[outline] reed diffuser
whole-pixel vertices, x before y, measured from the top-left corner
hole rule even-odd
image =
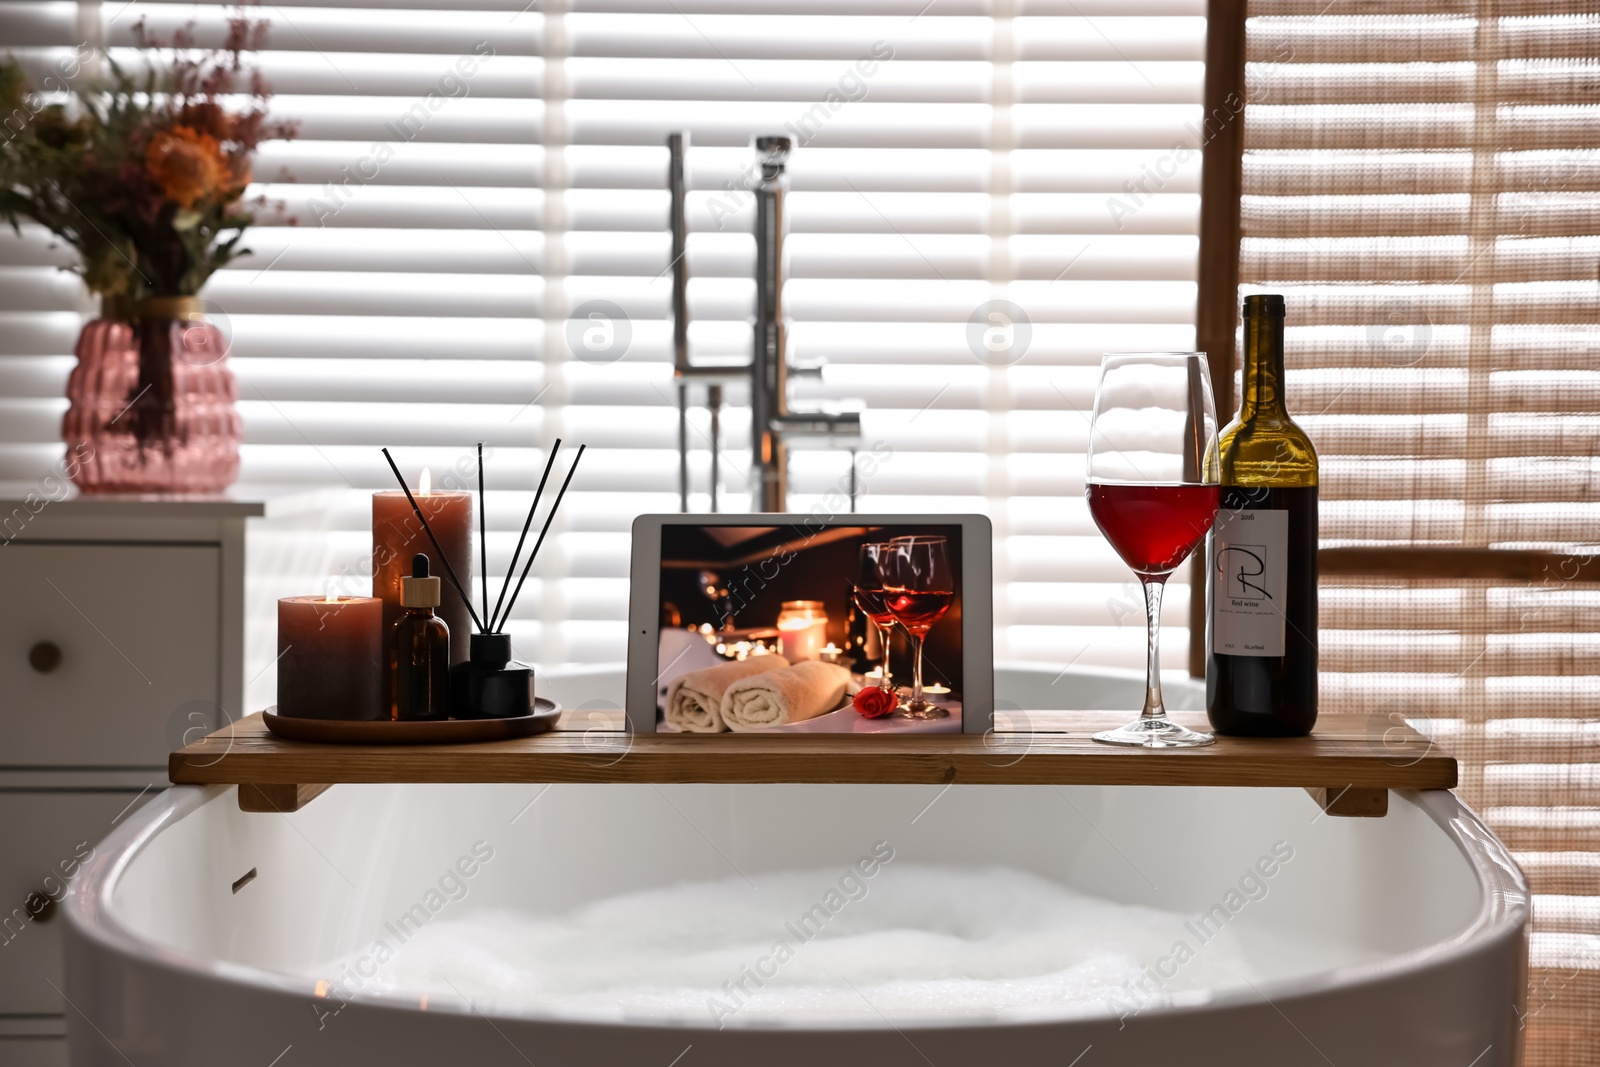
[[[481,442],[478,446],[478,505],[482,578],[482,615],[473,605],[470,591],[459,580],[387,448],[381,450],[442,564],[447,585],[465,605],[474,628],[470,636],[468,659],[450,667],[450,712],[456,719],[506,718],[532,714],[535,685],[532,666],[512,659],[510,637],[503,630],[587,446],[580,445],[514,587],[510,584],[561,446],[561,439],[555,440],[517,542],[500,593],[491,611],[489,603],[484,469]]]

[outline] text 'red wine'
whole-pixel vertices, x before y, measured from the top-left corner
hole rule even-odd
[[[1215,485],[1157,485],[1102,483],[1088,485],[1089,509],[1099,529],[1129,567],[1144,580],[1162,580],[1190,554],[1211,528],[1219,503],[1219,487]]]

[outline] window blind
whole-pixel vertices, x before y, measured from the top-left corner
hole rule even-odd
[[[1363,3],[1358,12],[1300,0],[1267,0],[1249,5],[1240,277],[1246,288],[1287,294],[1290,401],[1321,453],[1323,545],[1451,549],[1542,549],[1554,555],[1536,580],[1329,577],[1321,590],[1322,708],[1408,716],[1464,761],[1462,793],[1514,850],[1534,889],[1533,974],[1523,1018],[1530,1065],[1591,1064],[1600,1027],[1600,740],[1593,727],[1600,695],[1600,588],[1581,579],[1596,550],[1595,476],[1600,470],[1600,368],[1594,360],[1600,299],[1600,111],[1593,88],[1600,73],[1600,17],[1571,5],[1503,0],[1438,4]]]
[[[367,551],[368,493],[391,483],[377,447],[390,445],[405,472],[467,470],[473,441],[490,446],[490,568],[497,580],[552,440],[588,443],[584,465],[510,626],[520,654],[543,664],[623,659],[629,521],[640,512],[677,510],[675,390],[671,370],[665,134],[688,129],[690,341],[696,363],[748,359],[753,291],[752,203],[740,184],[755,133],[794,135],[787,292],[792,359],[827,366],[791,386],[796,407],[865,405],[863,449],[890,453],[859,481],[861,511],[985,511],[995,521],[997,649],[1002,657],[1142,667],[1142,602],[1136,586],[1094,528],[1082,499],[1084,449],[1099,357],[1103,351],[1193,348],[1204,5],[1197,0],[864,0],[858,3],[760,0],[471,0],[467,3],[281,0],[255,9],[272,23],[260,64],[275,88],[274,116],[300,120],[300,138],[264,147],[252,191],[284,204],[295,221],[264,219],[245,242],[254,252],[217,275],[204,292],[231,335],[245,426],[241,486],[333,487],[323,514],[334,550],[308,582],[359,570]],[[25,481],[52,463],[73,338],[89,304],[34,231],[5,243],[3,475]],[[138,19],[161,37],[192,21],[201,43],[220,41],[224,5],[0,3],[0,32],[33,64],[45,64],[89,32],[127,59]],[[748,396],[731,386],[722,419],[722,509],[747,506]],[[805,511],[850,484],[848,451],[796,451],[790,508]],[[692,509],[707,508],[710,459],[702,390],[692,388]],[[595,300],[620,308],[612,345],[597,354],[581,342]],[[1168,601],[1170,667],[1181,665],[1188,598],[1176,577]],[[1023,312],[997,351],[981,344],[996,300]],[[270,636],[251,645],[252,674],[271,660]]]

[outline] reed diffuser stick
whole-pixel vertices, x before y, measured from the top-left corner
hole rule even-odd
[[[381,451],[400,485],[436,552],[444,568],[445,574],[451,586],[461,598],[474,624],[480,632],[484,632],[483,624],[474,611],[470,595],[464,591],[447,557],[443,552],[427,521],[388,450],[385,446]]]
[[[506,576],[494,610],[490,617],[491,632],[498,632],[498,626],[505,621],[501,614],[501,608],[510,587],[512,577],[516,572],[517,563],[540,500],[562,442],[560,438],[556,438],[549,454],[545,468],[507,570]]]
[[[506,609],[504,618],[508,619],[517,597],[534,562],[578,466],[586,448],[586,444],[580,444],[577,454],[567,474],[542,528],[539,536],[526,562]]]
[[[480,530],[480,582],[482,593],[483,615],[485,619],[490,619],[488,596],[488,580],[486,516],[485,477],[483,458],[483,446],[480,441],[477,446],[479,493],[478,507]]]

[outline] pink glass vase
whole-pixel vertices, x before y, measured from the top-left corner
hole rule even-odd
[[[72,480],[86,493],[199,493],[220,491],[233,483],[238,475],[242,422],[236,408],[236,382],[227,365],[228,344],[222,333],[202,316],[199,301],[190,297],[146,301],[135,320],[99,318],[86,324],[75,349],[78,363],[71,373],[66,390],[70,405],[62,424],[63,439],[78,461]]]

